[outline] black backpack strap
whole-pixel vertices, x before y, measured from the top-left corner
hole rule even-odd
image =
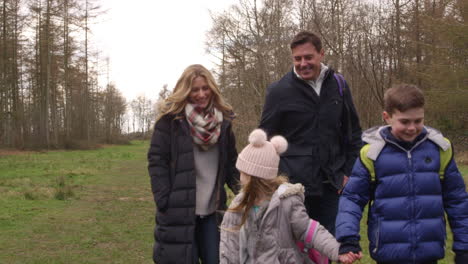
[[[343,76],[341,74],[335,73],[334,72],[334,77],[337,82],[338,86],[338,89],[341,97],[342,96],[343,98],[343,93],[345,85],[345,81]]]
[[[352,138],[352,128],[350,120],[351,117],[348,103],[345,97],[344,96],[346,84],[346,82],[344,78],[341,74],[335,73],[334,72],[334,77],[337,83],[338,89],[341,97],[343,97],[343,114],[344,120],[342,120],[343,133],[344,137],[344,142],[346,143],[351,142]]]

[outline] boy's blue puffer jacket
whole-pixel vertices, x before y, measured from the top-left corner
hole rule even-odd
[[[463,179],[453,159],[448,164],[442,184],[439,177],[440,159],[439,148],[446,149],[451,146],[437,130],[425,126],[425,135],[409,152],[394,142],[389,141],[385,134],[389,132],[389,127],[371,128],[363,134],[363,140],[371,145],[367,156],[374,161],[377,184],[375,191],[375,197],[370,210],[368,225],[369,249],[372,258],[379,262],[404,263],[419,263],[443,258],[446,235],[445,210],[454,236],[453,250],[468,251],[468,197]],[[339,242],[359,241],[359,226],[363,209],[369,200],[370,194],[370,177],[368,171],[361,161],[357,159],[349,181],[344,190],[339,203],[339,210],[336,222],[336,237]]]

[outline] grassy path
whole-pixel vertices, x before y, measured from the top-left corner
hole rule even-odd
[[[147,142],[135,142],[130,146],[114,146],[100,150],[73,152],[52,152],[45,154],[32,154],[37,162],[29,164],[35,166],[29,177],[14,174],[12,178],[0,174],[0,193],[0,263],[147,263],[151,263],[153,219],[154,208],[146,168],[146,156]],[[62,178],[64,174],[65,179],[72,188],[73,196],[65,200],[58,200],[53,197],[47,197],[48,190],[54,190],[54,181]],[[26,193],[30,192],[34,194],[35,189],[38,193],[42,190],[44,194],[35,194],[38,198],[26,199]],[[6,186],[17,190],[17,195],[5,194]],[[5,157],[0,158],[0,173],[8,162]],[[47,173],[40,173],[45,167],[49,168]],[[22,154],[12,158],[21,158]],[[72,160],[71,164],[63,164]],[[22,156],[27,159],[31,157]]]

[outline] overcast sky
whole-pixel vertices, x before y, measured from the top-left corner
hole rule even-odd
[[[101,63],[106,56],[110,56],[110,79],[129,101],[139,95],[144,95],[153,100],[157,98],[159,89],[166,83],[172,89],[183,70],[190,64],[199,63],[209,68],[213,67],[213,58],[205,53],[205,34],[211,27],[211,20],[208,10],[218,12],[226,9],[237,1],[235,0],[100,0],[101,8],[109,11],[99,18],[99,23],[92,26],[94,42],[99,46]]]

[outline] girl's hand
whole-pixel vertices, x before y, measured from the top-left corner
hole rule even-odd
[[[340,262],[344,264],[352,264],[354,261],[359,260],[362,258],[362,252],[357,253],[349,252],[346,254],[339,255],[339,262]]]

